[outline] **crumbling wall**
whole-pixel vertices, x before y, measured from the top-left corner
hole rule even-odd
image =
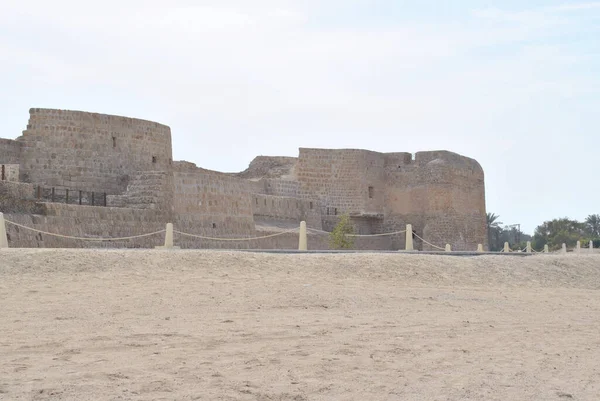
[[[243,172],[235,174],[238,178],[250,179],[254,180],[258,179],[273,178],[290,177],[294,175],[296,163],[298,159],[294,157],[272,156],[258,156],[253,160],[252,160],[248,168]]]

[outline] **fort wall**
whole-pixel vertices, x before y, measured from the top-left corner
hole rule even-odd
[[[20,160],[21,154],[21,143],[15,140],[6,139],[0,138],[0,164],[18,164]]]
[[[319,205],[316,201],[311,201],[290,197],[275,196],[259,194],[252,195],[252,203],[254,220],[257,225],[269,226],[269,225],[292,228],[297,227],[301,221],[306,221],[308,227],[317,229],[321,229],[322,223]]]
[[[439,247],[448,242],[454,250],[476,249],[478,243],[486,244],[484,177],[482,168],[475,160],[463,157],[449,151],[417,152],[415,160],[405,164],[389,163],[386,169],[387,182],[386,199],[386,223],[383,227],[387,230],[394,230],[408,223],[412,224],[416,234]],[[433,250],[430,246],[419,242],[423,250]]]
[[[342,213],[349,214],[356,233],[366,235],[403,230],[410,222],[416,234],[426,240],[415,239],[416,249],[431,250],[427,241],[442,247],[449,242],[455,250],[476,249],[478,243],[486,244],[484,177],[482,168],[476,161],[448,151],[407,152],[385,153],[354,149],[300,149],[299,158],[259,156],[242,173],[222,173],[199,168],[193,163],[172,161],[170,128],[165,125],[143,120],[75,111],[31,109],[28,127],[17,140],[0,139],[0,161],[14,182],[17,175],[21,182],[15,187],[4,181],[0,186],[0,210],[46,231],[98,236],[129,236],[162,229],[167,222],[173,222],[177,230],[206,237],[243,238],[265,235],[296,227],[302,219],[312,228],[332,231]],[[297,248],[296,233],[247,242],[222,242],[175,235],[179,245],[184,248]],[[405,237],[401,234],[388,237],[360,237],[355,244],[358,249],[403,249]],[[89,196],[93,191],[106,197],[107,207],[66,205],[66,189]],[[77,246],[67,240],[47,239],[17,232],[12,228],[14,243],[35,246]],[[157,240],[149,238],[126,243],[91,243],[84,246],[154,246]],[[328,237],[312,233],[308,244],[314,249],[328,248]],[[36,200],[32,196],[36,186],[42,186],[41,198]],[[56,203],[47,203],[49,190]],[[95,218],[101,223],[94,227]]]
[[[254,232],[254,224],[251,200],[251,184],[247,181],[228,174],[197,168],[194,164],[185,162],[175,162],[174,167],[174,193],[173,202],[174,224],[182,231],[193,234],[215,237],[238,236],[252,236]]]
[[[132,236],[162,230],[165,226],[160,215],[149,210],[92,206],[69,205],[56,203],[44,203],[42,214],[5,213],[6,219],[25,226],[48,232],[78,237],[103,238]],[[76,248],[88,247],[93,248],[151,248],[164,243],[164,234],[157,235],[129,240],[105,242],[93,242],[76,240],[46,235],[27,230],[8,224],[7,229],[10,247]]]
[[[301,148],[298,164],[296,168],[297,176],[303,196],[316,197],[320,202],[323,215],[335,214],[336,209],[341,213],[342,211],[351,215],[379,214],[383,213],[384,189],[384,159],[380,153],[363,150],[346,149],[342,150],[318,149],[309,149]]]
[[[29,123],[20,140],[21,146],[20,160],[22,181],[53,187],[102,192],[110,194],[119,194],[125,192],[131,172],[151,170],[169,171],[172,159],[171,146],[171,136],[169,127],[153,122],[131,118],[73,111],[41,109],[31,109]]]

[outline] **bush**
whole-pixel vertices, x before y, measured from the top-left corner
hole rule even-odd
[[[354,230],[350,220],[350,218],[347,214],[343,214],[340,218],[337,224],[333,230],[330,234],[329,242],[331,249],[352,249],[354,246],[354,237],[349,237],[348,234],[354,234]]]

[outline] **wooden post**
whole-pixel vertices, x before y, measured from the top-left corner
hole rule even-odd
[[[70,203],[69,202],[69,189],[66,189],[66,204]]]
[[[54,202],[55,200],[55,189],[56,188],[52,187],[51,192],[51,202]]]
[[[94,196],[95,198],[95,194],[92,190],[91,199],[91,205],[94,206],[95,202]]]
[[[79,190],[79,205],[82,205],[82,192],[83,191]]]
[[[5,171],[5,166],[3,163],[1,166],[1,179],[3,182],[6,178]]]
[[[104,207],[108,206],[107,205],[107,195],[105,191],[103,195],[104,201]]]

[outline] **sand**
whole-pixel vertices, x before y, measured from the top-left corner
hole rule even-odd
[[[0,250],[0,400],[600,400],[600,255],[542,255],[522,258],[494,256],[460,257],[391,254],[287,255],[201,251],[93,250]]]

